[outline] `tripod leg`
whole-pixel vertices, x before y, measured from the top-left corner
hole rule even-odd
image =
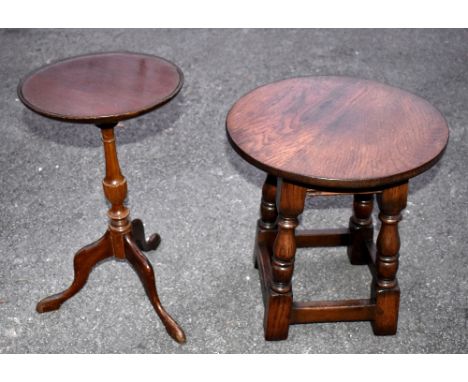
[[[140,278],[149,299],[158,315],[165,326],[167,331],[172,338],[179,343],[186,343],[186,338],[184,332],[178,324],[165,310],[162,306],[159,299],[156,288],[154,272],[152,266],[144,254],[140,250],[132,238],[128,235],[125,236],[126,252],[126,257],[133,267]]]
[[[148,240],[146,239],[143,222],[139,219],[135,219],[131,222],[132,226],[132,233],[133,239],[137,245],[140,250],[145,251],[149,251],[157,249],[161,241],[160,235],[156,233],[150,236]]]
[[[112,252],[109,233],[107,231],[100,239],[95,242],[84,247],[77,252],[74,258],[74,279],[69,288],[62,292],[48,297],[40,301],[37,305],[36,310],[40,313],[48,312],[59,309],[63,302],[64,302],[80,291],[85,284],[92,269],[97,263],[107,258],[112,256]]]

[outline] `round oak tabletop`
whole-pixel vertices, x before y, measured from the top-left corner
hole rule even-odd
[[[361,189],[378,187],[404,181],[425,171],[441,157],[448,141],[448,126],[441,113],[425,100],[401,89],[368,80],[345,77],[321,76],[288,79],[259,87],[239,99],[228,113],[226,124],[228,136],[233,147],[247,161],[273,175],[317,187]]]
[[[177,66],[162,58],[150,55],[125,52],[110,52],[77,56],[53,63],[38,69],[27,75],[18,85],[18,95],[22,102],[33,111],[47,117],[64,121],[100,124],[113,123],[140,115],[152,110],[168,101],[178,93],[183,83],[183,74]]]

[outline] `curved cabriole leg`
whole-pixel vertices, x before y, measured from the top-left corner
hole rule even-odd
[[[266,240],[270,251],[272,250],[273,241],[274,237],[272,234],[276,233],[277,226],[276,222],[278,214],[277,212],[276,203],[277,177],[268,174],[262,188],[262,196],[260,208],[260,218],[257,222],[257,229],[254,253],[253,255],[255,268],[258,268],[257,257],[257,250],[258,246],[257,243],[262,240]]]
[[[384,190],[377,198],[380,210],[379,218],[382,222],[376,245],[376,278],[373,283],[373,288],[372,293],[375,300],[376,308],[374,321],[372,322],[375,335],[391,335],[396,333],[397,329],[400,291],[396,277],[398,266],[398,259],[400,244],[400,239],[398,231],[398,223],[402,219],[401,212],[406,206],[408,187],[407,183]]]
[[[147,251],[156,250],[159,245],[161,241],[160,235],[156,233],[151,235],[147,241],[146,239],[143,222],[139,219],[135,219],[131,221],[132,229],[132,236],[139,249],[143,251]]]
[[[293,299],[292,292],[292,280],[296,248],[295,229],[298,224],[298,217],[302,212],[304,208],[306,189],[304,188],[280,179],[278,186],[277,202],[279,215],[278,220],[278,231],[273,246],[273,254],[271,263],[272,275],[271,292],[267,300],[264,320],[265,340],[282,340],[288,337],[289,322],[291,313]]]
[[[74,258],[74,279],[69,288],[64,291],[41,300],[37,305],[36,310],[40,313],[48,312],[59,309],[64,302],[73,296],[83,288],[93,267],[99,262],[112,256],[112,251],[109,232],[107,231],[100,239],[93,243],[80,249],[76,254]]]
[[[353,201],[353,214],[349,222],[349,226],[351,237],[351,243],[348,247],[347,252],[351,264],[356,265],[360,265],[367,264],[369,260],[367,255],[366,243],[373,240],[373,230],[372,215],[374,194],[355,194]]]
[[[186,338],[184,332],[176,321],[165,311],[160,302],[157,292],[153,268],[146,256],[142,253],[136,244],[130,236],[126,235],[125,240],[126,257],[133,267],[138,275],[153,306],[156,312],[165,326],[167,331],[172,338],[179,343],[186,343]]]

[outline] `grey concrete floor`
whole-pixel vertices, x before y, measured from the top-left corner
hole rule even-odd
[[[468,327],[467,244],[468,200],[467,159],[468,89],[468,30],[1,30],[0,35],[0,204],[0,352],[5,353],[259,353],[387,353],[466,352]],[[348,75],[377,80],[403,88],[423,96],[443,112],[450,126],[450,144],[440,164],[411,182],[409,203],[400,227],[402,241],[399,281],[402,292],[398,335],[375,338],[368,322],[302,325],[291,327],[288,341],[265,343],[262,333],[262,306],[258,275],[253,268],[251,258],[263,173],[240,159],[227,143],[224,124],[227,111],[237,98],[258,85],[295,75]],[[119,157],[130,188],[128,201],[133,217],[143,218],[148,232],[159,231],[163,241],[158,251],[147,254],[156,270],[158,288],[163,304],[185,329],[189,341],[181,347],[169,338],[152,308],[134,271],[125,263],[107,262],[94,269],[85,288],[55,312],[41,315],[34,312],[38,299],[67,288],[73,277],[72,259],[75,251],[99,237],[105,229],[107,207],[102,193],[103,161],[99,133],[94,126],[66,124],[47,120],[26,110],[16,97],[17,80],[29,71],[50,61],[82,53],[113,50],[128,50],[160,55],[179,64],[185,75],[185,85],[178,97],[158,111],[125,123],[126,128],[118,131]],[[296,299],[367,298],[371,276],[365,267],[350,267],[344,249],[298,250],[294,288]],[[347,225],[351,202],[349,197],[308,200],[302,223],[315,228]]]

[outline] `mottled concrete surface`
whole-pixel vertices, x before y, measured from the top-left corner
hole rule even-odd
[[[184,353],[278,353],[466,352],[468,327],[467,246],[468,198],[467,176],[468,72],[468,30],[33,30],[1,30],[0,35],[0,157],[1,161],[0,302],[0,353],[114,353]],[[399,281],[402,292],[398,335],[390,337],[375,337],[368,322],[304,325],[291,327],[288,341],[265,343],[262,333],[262,306],[258,275],[252,265],[251,258],[263,173],[241,160],[227,144],[224,127],[226,113],[238,97],[259,85],[294,75],[350,75],[382,81],[418,93],[439,108],[448,120],[451,133],[449,146],[440,164],[412,181],[408,206],[401,227],[402,242]],[[28,111],[17,99],[16,88],[20,76],[49,61],[83,53],[112,50],[130,50],[160,55],[177,63],[185,73],[186,83],[179,96],[161,109],[126,123],[126,128],[118,131],[119,155],[129,186],[129,203],[133,217],[142,217],[149,232],[158,231],[164,239],[159,250],[148,254],[156,269],[159,293],[165,307],[183,325],[189,341],[182,347],[170,339],[152,308],[135,273],[126,263],[106,262],[94,270],[85,288],[56,312],[39,315],[34,311],[38,299],[67,287],[72,280],[72,261],[75,250],[99,237],[106,225],[106,204],[102,193],[103,161],[98,131],[92,126],[65,124],[47,120]],[[299,250],[294,283],[296,299],[368,297],[370,274],[365,267],[350,267],[344,249]],[[346,225],[350,212],[350,197],[310,200],[302,222],[313,227]]]

